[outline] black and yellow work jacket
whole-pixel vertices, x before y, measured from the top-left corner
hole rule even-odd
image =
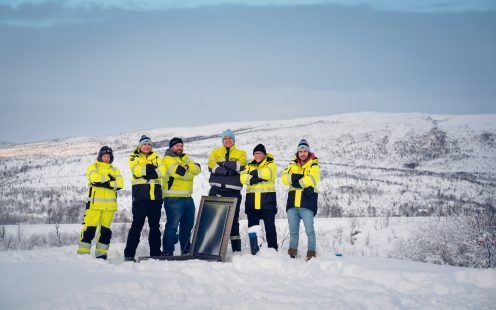
[[[117,210],[117,191],[124,187],[124,182],[120,170],[111,164],[98,161],[96,161],[87,167],[86,171],[88,183],[88,193],[87,208],[95,210],[109,210],[107,211]]]
[[[247,160],[246,151],[238,149],[234,145],[228,149],[224,146],[214,149],[210,154],[208,162],[208,166],[210,173],[209,184],[213,187],[223,190],[241,191],[243,187],[240,181],[239,173],[242,171],[247,164]]]
[[[251,210],[273,210],[277,211],[276,191],[275,187],[276,173],[276,166],[273,155],[268,152],[266,157],[262,162],[258,163],[254,159],[249,163],[247,165],[240,175],[240,179],[241,183],[247,185],[246,191],[245,212]],[[256,170],[256,176],[264,181],[259,183],[250,185],[250,180],[254,177],[251,173]]]
[[[138,146],[129,157],[128,161],[132,176],[132,195],[133,201],[153,200],[162,201],[162,196],[161,179],[165,173],[165,167],[161,164],[161,160],[156,153],[152,150],[148,156],[140,152],[140,148]],[[150,164],[156,167],[155,171],[157,175],[150,179],[147,175],[147,164]]]
[[[289,187],[289,191],[288,196],[286,210],[293,207],[301,207],[311,209],[316,215],[317,211],[318,189],[318,185],[320,178],[320,169],[318,165],[318,158],[313,153],[309,153],[309,159],[304,164],[300,165],[298,159],[294,159],[283,172],[281,177],[283,184]]]
[[[163,189],[162,194],[163,198],[180,197],[191,197],[193,190],[193,183],[194,177],[200,173],[201,169],[200,165],[192,161],[186,153],[179,156],[175,154],[169,149],[166,152],[162,162],[165,168],[166,173],[163,179]],[[179,166],[180,166],[186,170],[182,176],[178,171]]]

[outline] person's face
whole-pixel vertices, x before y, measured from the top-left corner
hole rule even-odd
[[[298,150],[298,157],[301,161],[305,161],[308,157],[309,156],[309,152],[306,150]]]
[[[229,148],[233,146],[235,142],[234,141],[231,137],[227,136],[225,137],[224,137],[223,141],[223,145],[227,148]]]
[[[110,163],[111,158],[110,154],[103,154],[102,157],[102,162],[106,163]]]
[[[182,143],[178,143],[174,145],[173,145],[171,149],[171,151],[175,154],[179,156],[183,154],[183,147],[184,147]]]
[[[262,162],[265,159],[266,155],[262,152],[258,151],[254,153],[254,157],[256,162],[258,163]]]
[[[152,148],[152,144],[148,143],[146,143],[142,145],[141,144],[140,151],[143,153],[147,154],[151,152]]]

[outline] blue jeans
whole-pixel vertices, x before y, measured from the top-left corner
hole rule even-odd
[[[167,219],[163,236],[163,255],[172,255],[174,251],[176,240],[176,236],[179,227],[179,240],[181,248],[181,254],[185,254],[189,253],[191,244],[190,243],[191,232],[194,224],[195,209],[194,200],[190,197],[181,197],[175,198],[164,198],[164,207]]]
[[[308,251],[316,251],[316,237],[314,229],[314,213],[312,210],[305,208],[301,208],[293,207],[287,210],[287,214],[290,231],[290,243],[289,247],[294,249],[298,248],[299,239],[299,235],[300,219],[302,219],[304,224],[306,234],[308,238]]]

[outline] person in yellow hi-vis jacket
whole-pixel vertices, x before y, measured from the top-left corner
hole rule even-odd
[[[318,165],[318,159],[314,153],[310,152],[310,148],[308,143],[304,138],[298,143],[296,157],[283,172],[282,177],[283,184],[289,187],[289,190],[286,207],[290,232],[290,242],[288,251],[289,257],[296,258],[299,239],[299,233],[300,219],[303,220],[306,234],[308,238],[308,243],[307,260],[316,256],[316,237],[314,227],[314,217],[317,213],[318,185],[320,177],[320,169]]]
[[[139,144],[130,156],[128,161],[132,176],[132,209],[133,219],[124,251],[124,257],[125,261],[134,261],[136,249],[140,241],[141,230],[147,217],[150,230],[149,237],[150,256],[161,256],[160,243],[160,224],[162,197],[161,179],[165,174],[165,168],[161,163],[161,161],[156,152],[152,151],[152,141],[148,136],[144,135],[139,139]]]
[[[241,199],[242,201],[241,192],[243,186],[240,182],[240,173],[247,164],[247,157],[245,151],[237,148],[235,144],[235,135],[230,129],[226,129],[221,135],[222,146],[218,148],[213,149],[209,155],[208,166],[210,172],[209,183],[212,186],[209,192],[209,196],[226,197],[233,197],[237,198],[237,202],[232,226],[230,235],[232,251],[234,252],[241,251],[241,237],[239,231],[239,218]]]
[[[97,239],[95,254],[97,258],[107,259],[107,255],[112,233],[110,228],[117,206],[117,191],[123,188],[124,183],[120,170],[112,165],[114,159],[112,149],[107,146],[103,146],[100,150],[96,161],[87,167],[88,191],[88,197],[81,236],[78,249],[78,254],[89,254],[91,249],[91,243],[99,226],[99,233]]]
[[[276,228],[275,225],[275,216],[277,212],[277,205],[275,185],[276,173],[276,166],[273,155],[266,152],[265,145],[259,144],[253,150],[254,159],[250,161],[240,175],[240,179],[241,183],[247,185],[245,204],[245,212],[247,215],[249,232],[260,234],[259,224],[261,219],[263,219],[266,232],[267,243],[269,248],[278,249]]]
[[[195,208],[194,202],[191,196],[193,192],[193,178],[201,172],[200,165],[192,161],[187,154],[183,153],[184,146],[182,139],[175,137],[169,141],[169,148],[166,152],[162,162],[165,167],[166,174],[163,180],[163,189],[164,207],[167,219],[164,231],[163,240],[163,250],[162,255],[167,256],[172,256],[174,252],[175,244],[179,238],[182,256],[190,253],[190,242],[191,232],[194,224]],[[176,235],[179,226],[179,236]]]

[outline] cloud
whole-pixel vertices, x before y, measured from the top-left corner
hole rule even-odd
[[[429,0],[413,0],[409,1],[387,0],[169,0],[165,1],[161,0],[63,0],[59,1],[49,0],[0,0],[0,4],[10,6],[17,9],[25,5],[33,5],[37,6],[47,4],[57,4],[66,8],[92,9],[96,8],[105,9],[119,9],[133,11],[149,11],[173,9],[182,9],[208,7],[224,5],[245,6],[297,6],[320,5],[359,6],[365,6],[380,10],[393,11],[416,12],[446,12],[485,11],[496,10],[496,2],[489,0],[459,0],[451,1]]]

